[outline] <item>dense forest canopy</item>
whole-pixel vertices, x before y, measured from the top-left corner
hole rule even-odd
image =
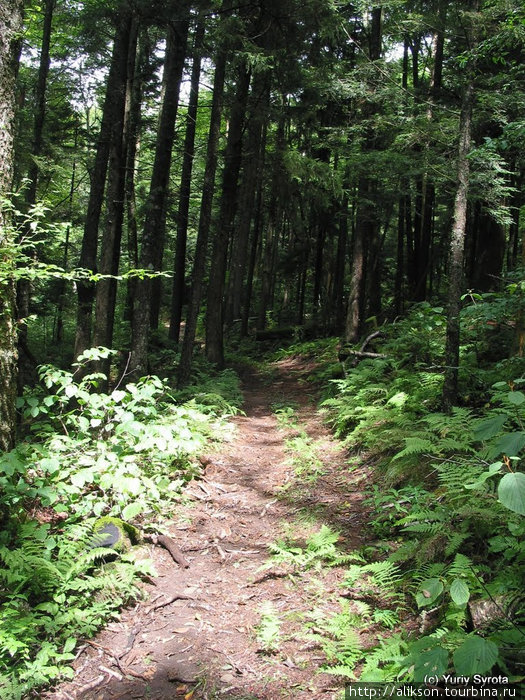
[[[498,538],[512,517],[514,545],[501,545],[517,585],[523,553],[518,546],[525,489],[517,463],[525,444],[522,413],[525,334],[524,275],[525,11],[522,0],[385,0],[381,2],[330,0],[178,0],[5,0],[0,5],[0,409],[0,544],[6,562],[31,527],[24,518],[28,499],[78,519],[110,514],[132,518],[155,509],[168,488],[162,462],[199,449],[207,432],[191,405],[167,402],[162,374],[186,401],[191,383],[204,384],[203,364],[219,374],[228,363],[228,352],[260,342],[337,338],[330,348],[344,362],[330,407],[339,436],[382,453],[398,465],[457,447],[474,473],[469,488],[483,490],[504,473],[498,509],[490,523]],[[144,479],[134,452],[163,445]],[[450,559],[474,531],[478,510],[447,550]],[[480,459],[486,469],[477,472],[470,462],[480,440],[493,441]],[[78,476],[74,456],[79,449],[103,467],[97,472],[86,462]],[[96,435],[112,440],[111,459],[88,442]],[[491,413],[470,443],[461,441],[484,410]],[[446,665],[450,649],[428,647],[425,652]],[[10,600],[12,581],[0,582],[1,601]],[[455,508],[451,476],[442,497]],[[109,504],[96,499],[121,484]],[[11,641],[10,655],[31,656]],[[377,425],[386,431],[371,448]],[[464,568],[457,580],[472,582]],[[44,556],[55,557],[56,540]],[[161,422],[145,428],[151,416]]]
[[[118,348],[138,373],[147,373],[150,338],[181,344],[180,382],[187,382],[199,319],[203,319],[208,359],[224,364],[224,334],[243,337],[257,328],[312,325],[318,334],[339,334],[353,343],[367,330],[367,324],[397,317],[413,302],[497,289],[504,271],[515,271],[522,262],[520,229],[523,165],[523,9],[520,2],[429,2],[339,3],[311,0],[305,3],[66,3],[51,1],[24,9],[25,29],[19,58],[14,189],[22,218],[38,204],[38,236],[27,230],[19,235],[27,245],[34,238],[34,259],[69,271],[81,269],[72,285],[65,278],[18,284],[22,372],[31,372],[32,355],[58,348],[65,363],[93,345]],[[449,252],[459,167],[469,169],[463,231],[465,254],[460,277],[451,284]],[[463,96],[470,95],[467,151],[458,156]]]

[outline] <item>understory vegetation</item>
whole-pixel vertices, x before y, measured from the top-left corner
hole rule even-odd
[[[525,598],[522,591],[525,578],[525,475],[521,464],[525,445],[525,361],[519,353],[521,287],[511,281],[504,293],[468,297],[463,311],[459,405],[449,413],[441,412],[445,320],[443,308],[424,303],[416,305],[404,319],[385,326],[374,340],[377,357],[352,362],[352,352],[343,353],[343,377],[335,378],[335,340],[294,344],[286,353],[322,358],[311,378],[325,388],[320,410],[349,451],[349,469],[371,468],[373,484],[367,494],[373,540],[362,550],[349,553],[338,550],[339,534],[325,525],[302,546],[291,540],[277,542],[273,549],[273,562],[301,567],[343,565],[346,572],[340,595],[340,610],[333,616],[315,610],[306,626],[324,650],[327,660],[325,671],[364,681],[422,681],[431,676],[488,674],[505,676],[518,684],[525,674]],[[284,407],[277,414],[293,426],[293,409]],[[359,633],[367,630],[376,641],[370,646]]]
[[[135,523],[130,532],[135,545],[140,543],[141,533],[162,532],[183,498],[182,487],[199,471],[195,457],[209,440],[223,439],[231,429],[224,417],[239,410],[240,392],[237,379],[231,371],[206,376],[198,393],[187,389],[180,395],[170,389],[167,381],[151,376],[134,383],[121,382],[108,394],[101,389],[106,379],[104,373],[88,371],[88,366],[107,358],[109,351],[99,348],[86,351],[71,373],[48,365],[40,368],[38,386],[25,392],[18,403],[23,435],[16,448],[0,458],[0,697],[12,699],[23,698],[33,689],[61,677],[72,677],[73,670],[67,664],[75,658],[80,639],[88,638],[114,617],[125,604],[141,596],[140,581],[156,573],[142,548],[117,551],[99,546],[94,533],[99,522]]]

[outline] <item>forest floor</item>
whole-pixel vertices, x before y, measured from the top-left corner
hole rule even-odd
[[[145,545],[143,554],[152,559],[159,577],[144,586],[146,599],[124,611],[119,619],[79,648],[73,680],[42,696],[49,700],[103,700],[162,699],[209,700],[221,698],[252,699],[334,699],[343,697],[344,680],[320,670],[326,659],[317,641],[308,638],[307,623],[314,609],[327,616],[338,611],[344,567],[297,568],[272,562],[268,546],[284,537],[303,545],[324,524],[341,535],[337,546],[345,552],[361,548],[367,541],[367,510],[362,492],[370,473],[365,466],[349,471],[347,457],[317,413],[315,390],[305,379],[312,367],[302,359],[286,359],[273,364],[269,373],[252,370],[243,372],[244,414],[232,419],[237,427],[231,441],[218,444],[204,459],[203,477],[192,481],[186,492],[191,501],[174,514],[168,529],[190,563],[189,569],[178,568],[165,549]],[[318,459],[306,466],[290,454],[289,440],[306,433]],[[294,420],[280,426],[276,413],[281,406],[294,407]],[[266,622],[261,622],[263,610],[271,610]]]

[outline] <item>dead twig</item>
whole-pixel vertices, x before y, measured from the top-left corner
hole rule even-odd
[[[122,675],[103,665],[100,665],[98,669],[109,675],[120,681],[124,680]]]
[[[81,695],[86,692],[87,692],[96,688],[104,682],[107,677],[103,674],[89,682],[79,688],[78,694]]]
[[[169,605],[175,601],[180,599],[185,600],[195,600],[195,598],[189,595],[181,593],[176,593],[168,598],[153,605],[146,609],[146,614],[150,614],[152,612]]]

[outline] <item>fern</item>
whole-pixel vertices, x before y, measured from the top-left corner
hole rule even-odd
[[[419,455],[435,452],[435,443],[429,439],[418,437],[407,437],[405,440],[405,448],[396,454],[393,459],[396,460],[408,456]]]
[[[367,650],[365,662],[361,669],[360,678],[360,682],[370,682],[399,680],[399,670],[406,656],[408,649],[407,642],[398,633],[385,639],[381,639],[378,645],[371,650]]]
[[[471,559],[463,554],[457,553],[453,562],[449,566],[447,572],[448,576],[456,578],[464,577],[467,578],[472,578],[473,564]]]

